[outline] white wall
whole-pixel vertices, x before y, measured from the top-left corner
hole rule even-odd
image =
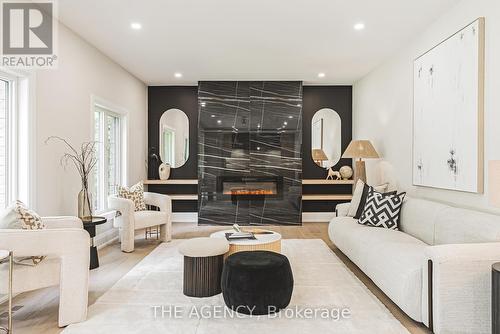
[[[368,161],[367,165],[369,182],[379,182],[382,178],[379,173],[394,175],[398,188],[407,191],[410,195],[442,201],[465,207],[470,207],[488,211],[493,210],[489,207],[487,193],[488,175],[487,164],[488,160],[500,159],[500,132],[498,128],[500,121],[500,95],[498,91],[500,84],[500,1],[494,0],[464,0],[441,17],[416,39],[372,72],[354,84],[353,91],[353,138],[372,140],[383,161]],[[476,194],[412,186],[412,100],[413,60],[427,50],[481,16],[486,18],[486,44],[485,113],[485,194]]]
[[[65,171],[58,162],[64,150],[63,145],[53,142],[47,145],[43,142],[51,135],[61,136],[78,146],[84,141],[92,140],[91,96],[94,95],[127,110],[129,126],[128,151],[128,184],[134,183],[146,177],[145,165],[147,142],[147,86],[64,26],[59,26],[59,48],[58,53],[59,65],[57,69],[41,70],[36,73],[36,159],[35,164],[37,181],[36,186],[35,206],[40,215],[77,215],[77,195],[81,187],[79,176],[71,165]]]

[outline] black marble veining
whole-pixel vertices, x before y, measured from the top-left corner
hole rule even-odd
[[[199,224],[231,225],[235,223],[242,225],[301,225],[302,133],[302,82],[199,82],[198,93],[199,114],[198,121],[198,132]],[[251,195],[242,197],[224,195],[218,187],[222,177],[243,178],[271,178],[279,180],[280,196]]]

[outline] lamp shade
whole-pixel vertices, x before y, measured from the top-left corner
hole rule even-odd
[[[379,156],[375,149],[369,140],[352,140],[348,146],[342,157],[343,158],[379,158]]]
[[[312,149],[312,153],[313,161],[324,161],[328,160],[328,158],[324,151],[321,149]]]
[[[488,168],[488,180],[489,178],[488,184],[489,204],[494,207],[500,207],[500,163],[499,159],[494,161],[489,161]]]

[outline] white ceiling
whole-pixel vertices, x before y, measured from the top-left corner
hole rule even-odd
[[[200,80],[302,80],[307,84],[351,84],[368,73],[398,49],[403,46],[458,1],[452,0],[209,0],[59,0],[59,17],[62,22],[148,85],[194,84]],[[366,28],[362,31],[354,31],[353,24],[364,21]],[[130,28],[131,22],[140,22],[143,28],[137,31]],[[181,72],[184,76],[180,79],[174,77],[174,72]],[[318,78],[319,71],[327,75],[323,78]]]

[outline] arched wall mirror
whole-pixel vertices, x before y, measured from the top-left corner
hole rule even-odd
[[[341,157],[341,119],[337,112],[331,109],[325,108],[317,111],[312,118],[311,128],[311,149],[312,159],[319,167],[328,168],[335,166],[339,161]]]
[[[160,157],[163,163],[168,163],[173,168],[177,168],[183,166],[189,157],[189,120],[186,114],[182,110],[176,109],[169,109],[162,114],[159,123],[159,139]]]

